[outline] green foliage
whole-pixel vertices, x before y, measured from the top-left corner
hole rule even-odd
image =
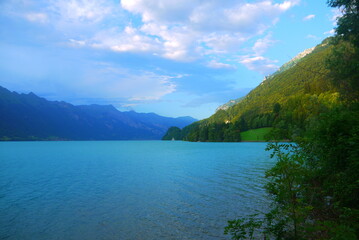
[[[303,199],[306,195],[306,186],[302,184],[308,174],[308,170],[304,167],[305,156],[299,153],[298,152],[298,146],[290,144],[271,144],[268,145],[267,150],[273,150],[271,157],[275,157],[279,160],[274,167],[266,172],[266,176],[269,180],[266,186],[266,190],[273,199],[272,208],[270,212],[266,214],[267,231],[279,238],[286,238],[299,239],[301,234],[301,230],[310,210],[312,210],[312,206],[307,204]]]
[[[235,123],[218,123],[208,124],[200,126],[199,124],[193,124],[187,127],[182,130],[182,135],[184,136],[184,140],[192,141],[211,142],[237,142],[241,141],[240,132],[240,126],[239,121]]]
[[[359,34],[359,2],[356,0],[328,0],[328,4],[331,8],[332,7],[340,8],[343,15],[338,20],[338,25],[336,29],[336,32],[338,36],[343,37],[347,39],[354,36],[357,38]],[[356,41],[359,41],[359,39],[356,39]]]
[[[325,67],[325,57],[330,53],[330,46],[323,44],[317,47],[316,51],[300,60],[297,64],[286,70],[277,74],[275,74],[249,93],[243,101],[229,109],[228,112],[229,118],[235,120],[241,116],[247,121],[253,120],[257,116],[263,114],[267,114],[278,113],[273,110],[278,110],[278,106],[282,106],[294,95],[301,95],[305,93],[310,94],[318,94],[333,90],[326,80],[325,76],[328,72]],[[216,114],[212,118],[217,119]],[[276,109],[274,109],[274,105],[277,105]]]
[[[316,94],[302,94],[291,96],[288,100],[283,106],[281,110],[277,115],[274,121],[273,125],[278,131],[273,135],[277,134],[277,136],[271,138],[274,139],[295,139],[299,136],[302,136],[306,130],[308,123],[314,118],[322,114],[327,112],[334,107],[339,104],[339,94],[335,92],[325,92],[318,95]]]
[[[255,235],[257,229],[261,227],[263,223],[263,221],[259,219],[257,214],[253,215],[252,215],[248,218],[244,218],[233,220],[228,221],[228,226],[225,227],[224,234],[229,235],[227,234],[231,235],[233,240],[248,239],[256,239],[257,235]]]
[[[274,114],[278,114],[279,113],[281,109],[281,105],[279,103],[275,103],[273,107],[273,112]]]
[[[245,131],[240,133],[241,139],[243,141],[261,141],[261,142],[269,140],[269,136],[268,136],[272,129],[273,128],[268,127],[266,128],[253,129],[251,130]]]
[[[337,40],[335,47],[332,52],[327,58],[326,63],[327,66],[331,71],[329,76],[334,85],[339,89],[342,98],[347,101],[357,101],[359,98],[359,46],[355,46],[353,42],[349,41],[341,40]]]
[[[163,140],[173,140],[171,139],[177,140],[181,140],[182,138],[182,133],[180,128],[176,127],[170,127],[166,134],[162,139]]]
[[[266,236],[277,239],[302,239],[303,235],[303,229],[305,221],[309,217],[309,213],[313,207],[302,200],[306,195],[306,186],[302,184],[308,174],[308,170],[304,167],[305,156],[298,154],[299,149],[297,145],[287,144],[269,143],[267,149],[273,151],[271,157],[275,157],[279,160],[274,167],[266,172],[266,178],[269,180],[265,187],[267,192],[273,201],[270,210],[264,214],[264,220],[260,220],[254,221],[252,215],[249,219],[244,218],[230,221],[225,232],[232,234],[232,239],[245,239],[245,236],[249,236],[248,232],[253,235],[253,231],[258,235],[264,234]]]
[[[246,239],[237,232],[248,234],[248,230],[252,232],[254,227],[257,235],[264,234],[272,239],[357,239],[359,235],[359,120],[359,104],[353,104],[349,106],[338,106],[322,114],[312,118],[306,125],[306,131],[303,138],[298,139],[297,144],[289,144],[269,143],[267,149],[272,151],[271,157],[275,157],[278,161],[275,166],[266,172],[267,183],[265,187],[268,194],[272,200],[271,208],[266,212],[260,226],[255,224],[246,224],[251,218],[241,218],[238,222],[232,221],[226,228],[227,233],[232,234],[233,239]],[[243,238],[234,238],[239,235]]]
[[[308,155],[315,156],[313,163],[322,179],[320,179],[325,187],[326,194],[332,196],[334,201],[340,206],[348,208],[357,208],[359,200],[359,123],[359,104],[355,104],[349,107],[337,107],[327,114],[320,116],[312,125],[308,132],[306,140],[302,142],[303,149]]]
[[[358,101],[359,97],[359,23],[359,1],[355,0],[329,0],[328,2],[329,6],[341,8],[342,15],[338,20],[336,31],[336,35],[333,41],[334,48],[331,55],[327,58],[327,66],[331,71],[331,80],[340,90],[342,98],[349,102]]]

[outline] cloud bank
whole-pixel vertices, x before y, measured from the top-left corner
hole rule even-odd
[[[78,46],[105,49],[121,53],[125,52],[144,53],[175,61],[190,62],[205,58],[209,59],[206,66],[216,68],[229,68],[228,64],[219,60],[225,56],[241,55],[243,44],[265,34],[267,30],[278,22],[281,15],[299,3],[299,0],[288,0],[277,3],[270,0],[265,0],[254,2],[229,0],[224,2],[220,0],[205,1],[201,0],[122,0],[119,5],[103,0],[80,0],[58,1],[48,1],[48,7],[41,12],[33,13],[23,13],[29,21],[35,21],[52,24],[66,35],[71,46]],[[260,42],[256,42],[256,49],[261,48]],[[138,21],[132,22],[135,17]],[[265,53],[262,47],[261,54]]]
[[[243,55],[243,44],[256,38],[263,36],[267,30],[278,22],[281,15],[298,4],[300,0],[284,0],[278,3],[271,0],[262,0],[254,2],[233,0],[224,1],[220,0],[213,0],[209,1],[199,0],[123,0],[116,2],[101,0],[71,0],[65,1],[51,0],[47,1],[19,0],[11,0],[7,6],[14,13],[29,21],[53,26],[56,31],[67,37],[67,45],[75,47],[85,47],[108,50],[120,53],[133,52],[131,53],[147,54],[175,61],[188,62],[206,59],[207,63],[205,66],[216,69],[220,68],[235,69],[234,65],[239,63],[248,66],[247,61],[231,62],[221,60],[225,58]],[[262,57],[269,43],[267,38],[261,38],[253,47],[255,58]],[[262,69],[249,67],[249,69],[262,72],[269,68],[266,63]],[[314,15],[308,15],[305,20],[313,19]],[[22,6],[19,10],[13,6]]]

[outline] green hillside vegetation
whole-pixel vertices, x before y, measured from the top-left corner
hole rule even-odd
[[[278,139],[283,135],[291,136],[295,144],[269,143],[267,149],[272,152],[271,156],[277,160],[276,164],[270,169],[266,171],[267,182],[265,188],[271,203],[267,210],[251,216],[241,216],[237,219],[228,221],[228,225],[225,229],[225,234],[231,235],[232,239],[278,239],[303,240],[308,239],[317,240],[359,240],[359,79],[359,1],[353,0],[328,0],[329,6],[340,8],[343,16],[339,18],[335,36],[329,45],[317,48],[315,52],[306,57],[295,66],[273,77],[273,81],[284,73],[287,79],[294,77],[288,73],[301,77],[295,71],[301,71],[308,78],[302,87],[285,85],[278,89],[278,93],[271,94],[275,99],[275,105],[272,114],[276,115],[273,122],[273,137]],[[242,115],[235,115],[252,121],[258,111],[265,115],[266,107],[259,110],[259,106],[248,102],[256,108],[250,113],[237,105],[231,111],[243,111]],[[315,58],[312,64],[317,63],[325,68],[307,65]],[[293,96],[287,95],[288,101],[282,98],[291,91]],[[252,92],[259,92],[259,88]],[[269,102],[274,103],[270,97]],[[322,74],[316,74],[320,70]],[[258,96],[254,99],[262,98]]]
[[[271,132],[272,128],[268,127],[269,128],[263,128],[248,130],[240,133],[241,139],[241,141],[260,141],[262,142],[268,140],[269,134]]]
[[[172,127],[170,128],[169,128],[167,132],[163,138],[163,140],[173,140],[171,139],[177,140],[181,140],[182,138],[182,136],[181,129],[177,127]]]
[[[274,74],[270,76],[238,103],[226,110],[219,110],[209,118],[192,124],[182,129],[182,139],[188,141],[241,141],[241,137],[240,133],[252,129],[267,127],[275,127],[274,136],[279,139],[292,139],[296,136],[301,135],[305,129],[306,123],[313,117],[331,108],[340,102],[338,90],[329,80],[329,71],[326,66],[328,57],[333,51],[333,39],[328,38],[319,45],[309,54],[304,57],[288,63]]]

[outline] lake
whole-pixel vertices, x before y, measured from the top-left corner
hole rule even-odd
[[[266,207],[265,194],[263,188],[265,170],[273,165],[274,161],[265,150],[266,143],[197,143],[172,141],[85,141],[83,142],[0,142],[0,239],[35,239],[39,240],[66,239],[110,239],[146,240],[171,239],[227,239],[223,232],[228,220],[255,212]]]

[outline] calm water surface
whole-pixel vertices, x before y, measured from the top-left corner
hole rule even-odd
[[[256,209],[264,208],[263,174],[273,163],[265,149],[266,143],[203,143],[147,141],[105,141],[103,142],[0,142],[0,239],[35,239],[39,240],[66,239],[84,239],[88,240],[115,239],[141,240],[176,239],[226,239],[222,232],[227,220],[251,213]]]

